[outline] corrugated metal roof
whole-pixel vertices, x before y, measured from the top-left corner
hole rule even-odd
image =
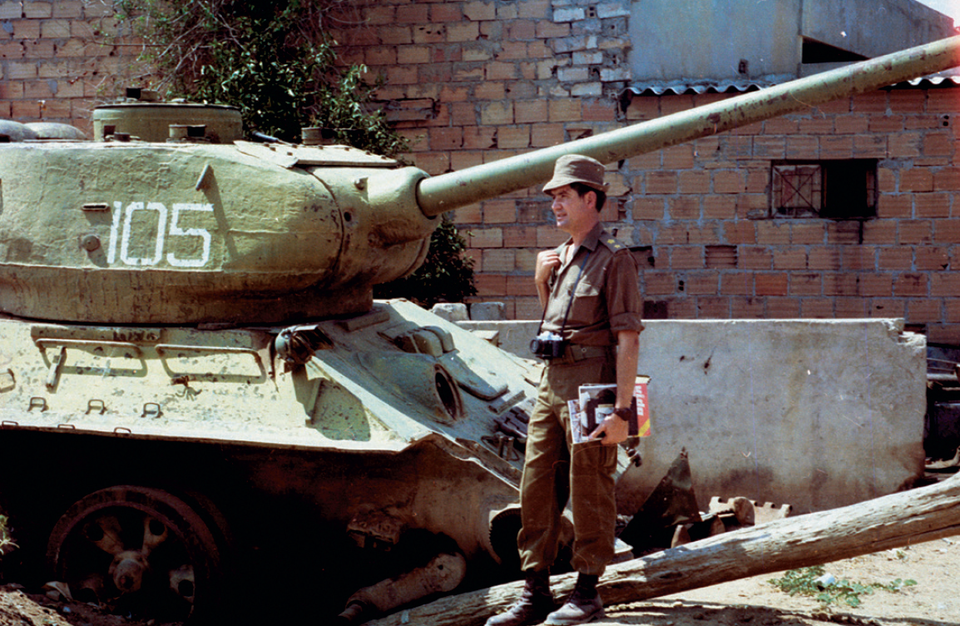
[[[687,81],[639,81],[629,85],[626,89],[636,95],[650,96],[715,93],[745,93],[777,85],[788,81],[751,80],[727,80],[713,81],[709,80]],[[960,86],[960,70],[953,70],[902,82],[887,88],[952,88]]]

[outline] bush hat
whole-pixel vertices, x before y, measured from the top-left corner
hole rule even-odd
[[[543,191],[548,193],[552,190],[576,182],[582,183],[593,189],[606,193],[609,185],[604,182],[604,167],[599,161],[586,156],[573,154],[560,157],[556,160],[553,178],[543,187]]]

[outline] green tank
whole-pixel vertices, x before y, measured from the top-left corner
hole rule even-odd
[[[0,129],[0,253],[0,497],[21,549],[2,557],[5,570],[16,561],[68,586],[70,594],[130,614],[164,620],[220,621],[236,595],[288,593],[323,623],[334,616],[353,622],[437,595],[491,584],[516,575],[517,498],[527,420],[539,375],[538,364],[505,353],[480,338],[403,300],[373,301],[372,286],[409,274],[422,262],[440,213],[547,181],[557,156],[580,152],[608,163],[960,64],[960,40],[954,38],[575,142],[436,177],[351,147],[240,141],[237,112],[225,107],[132,101],[95,110],[95,141],[69,131],[49,140],[12,121]],[[632,459],[621,450],[620,473]]]

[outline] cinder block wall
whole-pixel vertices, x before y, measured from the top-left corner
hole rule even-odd
[[[142,70],[135,62],[141,48],[138,42],[118,26],[112,0],[0,0],[0,117],[22,122],[51,121],[71,124],[91,134],[90,111],[97,101],[111,100],[126,87],[139,81]]]

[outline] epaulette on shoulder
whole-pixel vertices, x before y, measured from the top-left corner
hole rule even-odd
[[[611,250],[616,251],[628,248],[620,242],[615,238],[608,235],[601,238],[601,242],[608,246]]]

